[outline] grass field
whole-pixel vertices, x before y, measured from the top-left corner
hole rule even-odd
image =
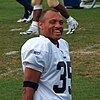
[[[70,51],[72,63],[73,73],[72,84],[72,88],[73,100],[100,100],[100,8],[95,8],[97,9],[90,9],[86,10],[80,9],[70,9],[69,12],[72,16],[78,20],[79,24],[79,26],[75,33],[76,34],[69,35],[65,35],[67,34],[63,33],[63,38],[67,40],[69,43],[70,47]],[[11,31],[11,29],[18,28],[22,28],[22,31],[27,30],[29,26],[31,23],[25,24],[27,23],[17,23],[16,21],[22,16],[23,8],[23,7],[14,0],[0,0],[0,100],[21,100],[22,88],[22,82],[23,78],[22,73],[20,55],[20,49],[23,44],[25,41],[34,36],[21,36],[19,35],[19,31]],[[17,51],[16,55],[7,55],[5,54],[11,51]]]

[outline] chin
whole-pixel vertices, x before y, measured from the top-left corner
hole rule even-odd
[[[62,37],[60,36],[55,39],[58,40]]]

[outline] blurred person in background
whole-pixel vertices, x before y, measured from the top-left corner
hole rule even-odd
[[[74,33],[74,32],[78,25],[78,23],[74,18],[70,16],[64,6],[60,4],[58,0],[47,0],[47,2],[50,8],[51,7],[55,9],[60,12],[62,16],[66,19],[66,21],[68,24],[68,30],[66,34],[70,34]],[[38,23],[41,13],[43,8],[42,7],[43,0],[32,0],[32,3],[34,6],[33,10],[34,8],[33,15],[33,20],[31,26],[29,28],[26,32],[20,32],[20,34],[39,34]]]
[[[28,22],[32,20],[33,13],[32,15],[33,10],[33,6],[31,4],[31,0],[15,0],[22,5],[23,5],[24,9],[24,16],[23,14],[22,18],[21,18],[16,22],[20,22],[18,23],[23,22]]]

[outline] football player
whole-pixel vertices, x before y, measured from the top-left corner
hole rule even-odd
[[[38,37],[32,38],[27,41],[22,47],[21,52],[22,64],[24,73],[23,92],[23,100],[72,100],[71,93],[71,70],[70,59],[68,43],[63,39],[61,38],[63,30],[63,19],[60,13],[56,11],[50,10],[46,10],[48,11],[44,11],[41,15],[39,23],[40,32],[40,36]]]

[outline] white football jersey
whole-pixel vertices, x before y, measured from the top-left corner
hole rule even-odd
[[[55,44],[54,44],[47,38],[43,36],[39,36],[41,37],[38,37],[30,39],[22,46],[21,53],[22,63],[23,69],[24,71],[26,66],[33,69],[40,71],[42,74],[40,78],[39,86],[34,96],[34,100],[72,100],[71,95],[71,71],[70,60],[68,44],[65,40],[62,39],[58,40],[59,46],[58,48]]]

